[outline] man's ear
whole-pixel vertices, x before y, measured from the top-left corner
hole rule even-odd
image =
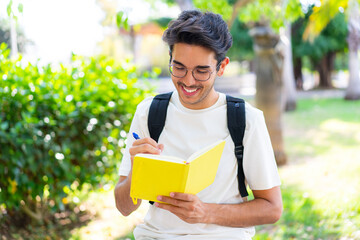
[[[228,65],[230,61],[229,57],[225,57],[223,61],[221,62],[219,70],[217,73],[217,74],[220,78],[223,74],[227,65]]]

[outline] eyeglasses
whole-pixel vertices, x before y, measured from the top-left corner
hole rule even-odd
[[[208,70],[210,69],[205,69],[200,67],[196,67],[192,70],[191,71],[193,76],[195,80],[200,81],[206,81],[210,79],[212,73],[216,71],[220,65],[222,61],[220,61],[216,67],[217,68],[213,71]],[[174,77],[181,78],[185,77],[187,74],[189,69],[181,65],[177,64],[170,64],[169,66],[169,70],[170,72]]]

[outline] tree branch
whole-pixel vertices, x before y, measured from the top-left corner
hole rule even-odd
[[[228,26],[230,30],[232,26],[234,24],[235,20],[239,13],[241,7],[245,6],[247,4],[253,0],[237,0],[233,7],[233,11],[231,17],[228,22]]]
[[[23,211],[25,213],[33,219],[34,219],[41,223],[43,222],[43,218],[42,214],[38,212],[34,212],[26,205],[22,205],[21,208]]]

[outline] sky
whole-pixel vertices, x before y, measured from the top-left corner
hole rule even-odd
[[[97,45],[103,38],[107,31],[101,24],[105,15],[96,0],[13,0],[15,4],[19,2],[23,3],[23,13],[19,15],[18,23],[24,31],[26,38],[30,39],[33,44],[28,44],[24,58],[31,61],[34,61],[40,58],[42,63],[49,63],[68,62],[72,52],[81,55],[89,56],[101,52]],[[144,22],[148,18],[154,15],[158,16],[160,15],[151,10],[149,4],[143,0],[118,0],[118,11],[122,10],[126,12],[128,16],[130,24]],[[177,8],[169,10],[165,4],[157,2],[156,6],[159,12],[164,15],[176,16],[178,12]],[[7,17],[6,8],[8,0],[0,0],[0,14],[1,18]]]
[[[31,59],[41,58],[44,62],[55,62],[68,60],[72,52],[83,55],[91,54],[96,51],[96,42],[101,41],[103,37],[103,31],[100,24],[103,14],[100,8],[95,5],[95,0],[64,0],[60,1],[48,0],[32,0],[28,1],[24,1],[24,7],[23,16],[20,22],[23,27],[26,37],[30,39],[34,42],[27,49],[27,57]]]

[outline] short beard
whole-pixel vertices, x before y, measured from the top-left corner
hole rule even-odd
[[[192,103],[184,102],[187,104],[191,105],[195,105],[201,102],[208,97],[209,94],[212,90],[214,87],[214,83],[215,85],[216,78],[215,78],[212,85],[206,90],[200,98],[200,99],[195,102],[190,102]],[[177,83],[180,87],[183,86],[184,86],[184,84],[180,82],[177,82]],[[197,86],[190,86],[187,88],[195,87]],[[204,89],[203,86],[202,88]]]

